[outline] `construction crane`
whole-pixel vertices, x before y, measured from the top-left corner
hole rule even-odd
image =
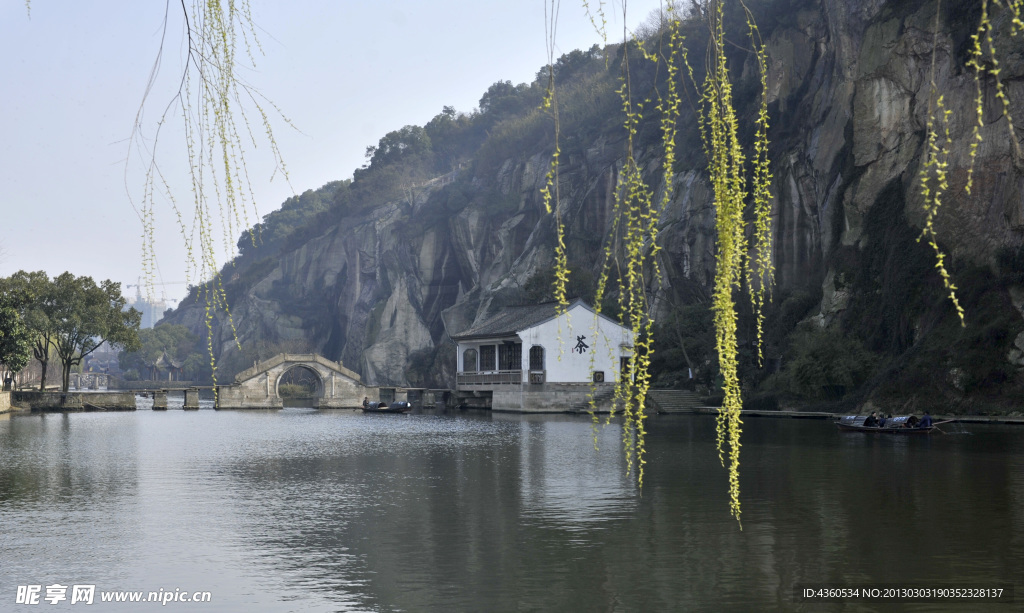
[[[139,277],[136,284],[127,284],[123,287],[127,290],[132,287],[136,288],[136,302],[142,302],[143,298],[141,294],[141,288],[148,286],[159,286],[163,287],[177,285],[186,285],[189,283],[185,281],[175,282],[152,282],[145,284],[141,284],[141,278]],[[176,299],[168,299],[165,292],[162,289],[161,294],[161,301],[165,301],[170,300],[174,302],[180,302]]]

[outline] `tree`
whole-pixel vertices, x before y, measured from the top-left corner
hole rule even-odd
[[[105,342],[129,350],[137,349],[140,345],[138,333],[142,313],[133,308],[125,310],[126,300],[121,294],[121,284],[106,279],[98,286],[90,276],[76,277],[70,273],[65,272],[53,280],[55,347],[62,364],[62,389],[67,392],[71,369]]]
[[[535,80],[539,83],[546,83],[550,72],[553,71],[556,82],[563,82],[568,80],[575,74],[588,66],[603,66],[602,62],[594,62],[603,58],[603,52],[599,45],[595,44],[587,51],[576,49],[560,56],[553,66],[544,66],[538,72]]]
[[[0,304],[0,363],[3,367],[3,377],[6,386],[6,379],[22,370],[28,363],[32,354],[32,334],[24,324],[17,309],[8,305]]]
[[[170,359],[181,364],[184,371],[194,374],[198,372],[198,367],[209,363],[199,353],[203,349],[197,346],[198,339],[185,325],[161,324],[151,329],[144,329],[139,331],[140,346],[134,351],[123,350],[119,355],[119,363],[122,371],[136,370],[141,378],[153,380],[158,378],[158,365],[162,356],[166,356]]]
[[[492,114],[496,120],[523,111],[528,105],[525,95],[531,88],[526,84],[513,85],[510,80],[494,82],[482,96],[479,102],[479,109],[482,114]]]
[[[20,271],[5,279],[0,279],[0,295],[4,296],[5,303],[16,310],[29,333],[32,355],[41,365],[40,391],[45,390],[47,370],[51,352],[56,336],[53,317],[56,306],[53,294],[53,286],[47,274],[43,271],[28,272]]]
[[[863,383],[871,374],[877,359],[854,337],[842,334],[839,329],[818,329],[814,326],[800,327],[794,336],[791,360],[784,373],[791,391],[812,399],[826,399],[838,397]]]
[[[467,140],[464,133],[471,124],[470,118],[466,115],[459,115],[453,106],[444,106],[442,112],[432,118],[424,127],[425,133],[429,137],[434,154],[437,158],[436,165],[439,170],[449,171],[456,169],[459,156],[464,150]]]
[[[377,147],[371,146],[367,147],[366,154],[370,161],[370,167],[376,167],[393,163],[407,156],[431,152],[431,141],[423,127],[412,125],[408,125],[398,130],[390,132],[380,139]]]

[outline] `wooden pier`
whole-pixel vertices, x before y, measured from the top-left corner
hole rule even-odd
[[[720,407],[702,405],[700,395],[683,390],[651,390],[648,394],[650,413],[666,414],[717,415]],[[834,420],[851,413],[839,413],[819,411],[781,410],[764,410],[744,409],[739,412],[745,417],[761,417]],[[1024,416],[947,415],[943,414],[935,414],[932,418],[937,420],[950,419],[960,423],[1006,424],[1013,425],[1024,425]]]

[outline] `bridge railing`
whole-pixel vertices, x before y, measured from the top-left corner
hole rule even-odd
[[[519,384],[523,382],[523,370],[506,370],[504,371],[480,372],[461,372],[457,373],[457,386],[508,384]]]

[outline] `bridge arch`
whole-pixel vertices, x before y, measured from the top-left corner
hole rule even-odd
[[[346,368],[340,363],[329,360],[317,354],[279,354],[271,358],[255,364],[250,368],[237,374],[233,385],[218,387],[218,407],[223,408],[278,408],[283,406],[282,385],[304,382],[315,390],[314,405],[323,408],[355,408],[360,407],[364,396],[376,401],[379,396],[378,388],[365,386],[358,374]]]
[[[324,397],[324,383],[322,375],[314,368],[309,365],[301,363],[295,363],[280,373],[274,386],[274,390],[277,398],[283,399],[287,397],[320,398]]]

